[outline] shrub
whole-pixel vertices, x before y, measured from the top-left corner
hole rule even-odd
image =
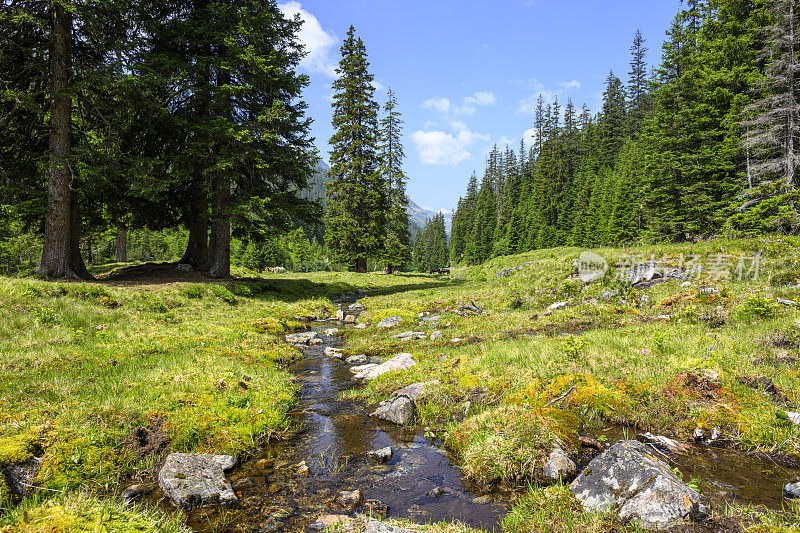
[[[198,285],[190,285],[183,290],[184,294],[187,298],[192,299],[201,299],[205,291],[202,286]]]
[[[778,304],[761,295],[753,295],[748,297],[737,309],[739,317],[744,321],[750,322],[757,318],[765,319],[774,317],[777,313],[778,308]]]
[[[237,302],[235,295],[227,288],[221,285],[212,285],[212,291],[215,296],[226,303],[230,305],[235,305]]]

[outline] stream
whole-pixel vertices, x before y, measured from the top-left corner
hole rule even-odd
[[[341,398],[342,393],[361,385],[351,379],[350,365],[342,360],[324,355],[324,348],[341,346],[340,337],[323,335],[325,329],[346,327],[335,321],[311,322],[311,330],[319,334],[324,344],[299,347],[305,356],[290,367],[301,387],[297,404],[290,414],[293,423],[303,429],[288,441],[272,443],[228,474],[239,499],[238,509],[223,511],[205,508],[195,509],[189,513],[188,526],[201,533],[223,530],[242,532],[301,531],[322,514],[347,514],[330,505],[337,491],[361,489],[365,500],[377,500],[376,507],[388,506],[388,517],[403,518],[420,523],[457,520],[480,529],[497,530],[506,510],[506,505],[475,499],[480,495],[463,480],[460,469],[455,466],[444,450],[435,446],[422,434],[369,416],[364,403]],[[365,452],[392,446],[394,456],[384,465],[366,456]],[[302,473],[304,464],[309,469],[307,474]]]
[[[197,532],[208,533],[219,531],[268,533],[282,531],[304,531],[322,514],[348,514],[331,503],[338,491],[360,489],[368,505],[357,511],[376,510],[387,517],[408,519],[417,523],[457,520],[479,529],[499,531],[501,522],[514,495],[512,491],[496,491],[488,496],[467,483],[449,456],[421,433],[370,417],[368,408],[363,403],[342,398],[342,394],[360,385],[351,379],[350,363],[324,355],[324,348],[341,346],[340,337],[323,335],[325,329],[351,327],[335,321],[311,322],[311,329],[319,334],[324,344],[299,347],[305,356],[290,367],[300,385],[298,403],[290,413],[293,426],[303,428],[288,440],[270,444],[228,474],[239,501],[234,509],[199,508],[188,512],[188,525]],[[800,465],[772,462],[734,450],[694,447],[688,454],[671,457],[670,465],[680,469],[686,482],[693,478],[706,496],[720,503],[734,501],[780,509],[782,504],[781,488],[791,479],[800,477]],[[388,462],[381,464],[364,454],[390,445],[394,454]],[[622,428],[607,428],[598,432],[612,442],[625,437]],[[355,298],[338,302],[346,311]]]

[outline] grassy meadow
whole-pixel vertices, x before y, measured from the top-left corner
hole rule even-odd
[[[43,459],[36,485],[43,488],[20,505],[12,505],[7,487],[0,483],[1,531],[82,531],[103,518],[136,524],[133,531],[180,531],[180,516],[157,516],[151,511],[121,507],[116,495],[130,483],[154,481],[159,462],[170,451],[244,454],[289,431],[286,413],[294,401],[295,384],[285,365],[299,355],[282,337],[301,326],[295,315],[332,316],[331,297],[361,287],[369,292],[360,322],[371,326],[387,316],[400,316],[404,322],[392,329],[350,329],[345,332],[345,355],[412,353],[420,364],[407,371],[387,373],[350,394],[370,403],[387,398],[393,390],[418,381],[439,380],[416,414],[419,426],[444,443],[475,483],[535,484],[516,503],[503,524],[507,531],[636,531],[634,526],[616,523],[614,517],[584,513],[565,487],[536,488],[538,471],[520,469],[519,456],[540,458],[556,440],[576,451],[575,432],[613,423],[688,440],[696,429],[717,430],[728,443],[741,448],[800,457],[800,430],[784,414],[800,401],[797,357],[800,344],[800,307],[777,303],[777,298],[800,302],[800,239],[784,238],[595,250],[613,266],[605,277],[587,285],[573,274],[580,248],[557,248],[495,259],[481,266],[453,268],[451,276],[334,273],[273,274],[221,283],[54,283],[31,279],[0,278],[0,463],[21,462],[35,455]],[[639,291],[616,279],[614,265],[635,257],[675,267],[686,261],[707,266],[689,285],[675,279]],[[716,511],[739,516],[752,532],[799,531],[796,511],[764,512],[743,507]],[[404,330],[441,331],[443,338],[402,341],[391,336]],[[757,279],[736,279],[740,256],[749,268],[755,253],[761,253]],[[753,385],[749,378],[769,378],[788,403]],[[68,517],[51,529],[37,527],[56,515]],[[442,317],[434,324],[420,323],[419,313]],[[498,280],[496,271],[530,263]],[[478,306],[481,314],[462,310],[462,304]],[[547,310],[555,302],[568,302],[563,308]]]

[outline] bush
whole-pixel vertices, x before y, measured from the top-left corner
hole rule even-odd
[[[212,285],[212,291],[215,296],[226,303],[230,305],[235,305],[237,302],[235,295],[227,288],[221,285]]]
[[[746,322],[751,322],[757,318],[765,319],[774,317],[777,313],[778,309],[778,304],[774,302],[762,295],[751,295],[737,309],[738,314],[741,319]]]
[[[199,285],[190,285],[183,290],[184,294],[187,298],[192,299],[202,299],[204,292],[204,288]]]

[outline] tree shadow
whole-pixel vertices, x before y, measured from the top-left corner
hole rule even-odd
[[[251,277],[222,280],[210,277],[202,273],[179,270],[176,263],[146,263],[137,265],[127,266],[110,272],[103,277],[99,277],[96,282],[113,286],[126,287],[165,285],[175,283],[207,283],[223,284],[232,290],[236,295],[263,300],[277,300],[289,303],[312,298],[335,298],[354,291],[365,290],[368,295],[388,295],[416,290],[424,290],[464,284],[465,280],[453,280],[445,276],[414,273],[396,273],[389,275],[397,279],[397,284],[365,288],[346,281],[315,281],[303,278],[271,278]],[[430,281],[407,282],[411,279],[419,280],[419,277],[428,277]]]

